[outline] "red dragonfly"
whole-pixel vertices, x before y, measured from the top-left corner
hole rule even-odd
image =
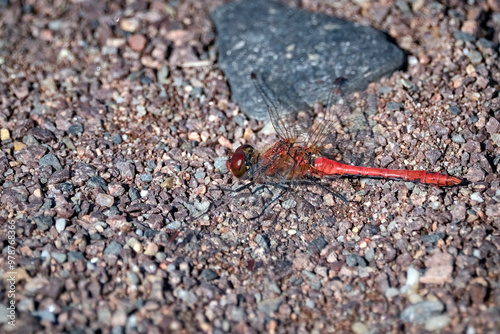
[[[329,142],[329,134],[338,128],[338,121],[331,111],[334,106],[335,95],[340,94],[339,86],[344,79],[340,78],[336,80],[334,88],[330,91],[324,117],[314,127],[307,127],[299,122],[291,122],[285,111],[292,109],[288,106],[284,106],[261,81],[253,72],[252,79],[257,89],[266,103],[271,121],[279,139],[274,145],[261,154],[249,145],[242,145],[229,154],[226,165],[235,177],[240,178],[247,175],[253,183],[265,183],[278,186],[282,180],[297,181],[312,177],[320,178],[327,176],[352,176],[391,179],[418,182],[438,186],[451,186],[459,184],[463,181],[457,177],[441,174],[415,170],[397,170],[393,169],[364,167],[346,164],[330,159],[324,156],[327,146],[331,146]],[[283,189],[289,189],[284,186],[279,186]],[[248,188],[244,185],[241,189]]]

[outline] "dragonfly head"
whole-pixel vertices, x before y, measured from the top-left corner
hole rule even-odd
[[[252,146],[248,145],[242,145],[233,152],[229,153],[228,159],[226,163],[226,167],[230,170],[233,175],[238,178],[242,177],[248,170],[252,168],[256,161],[258,155]]]

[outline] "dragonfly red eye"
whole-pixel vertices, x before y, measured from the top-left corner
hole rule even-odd
[[[244,151],[239,148],[233,153],[229,153],[228,159],[226,163],[227,168],[231,171],[233,175],[239,178],[239,177],[243,176],[246,171],[245,159],[245,155]]]

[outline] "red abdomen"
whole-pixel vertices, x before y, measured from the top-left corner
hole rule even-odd
[[[452,176],[436,173],[430,173],[425,171],[403,170],[398,170],[382,168],[358,167],[360,166],[348,165],[344,164],[323,157],[315,159],[314,166],[317,171],[329,175],[347,175],[379,178],[394,179],[417,182],[439,186],[449,186],[456,185],[462,182],[462,180]]]

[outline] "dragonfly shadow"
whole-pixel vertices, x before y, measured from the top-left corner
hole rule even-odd
[[[229,219],[236,219],[230,214],[238,212],[238,217],[242,217],[249,221],[261,221],[264,219],[276,220],[281,212],[274,212],[270,210],[279,204],[284,211],[291,212],[295,210],[298,216],[309,216],[316,213],[318,206],[323,205],[324,200],[322,196],[328,194],[339,203],[343,205],[349,203],[345,196],[331,189],[331,184],[317,179],[313,177],[309,177],[305,179],[287,180],[282,180],[279,182],[266,181],[258,184],[252,181],[248,181],[247,183],[236,188],[231,188],[218,185],[215,188],[223,193],[220,199],[211,199],[212,204],[210,210],[216,216],[225,216]],[[316,187],[320,189],[316,199],[312,198],[312,194],[307,187]]]

